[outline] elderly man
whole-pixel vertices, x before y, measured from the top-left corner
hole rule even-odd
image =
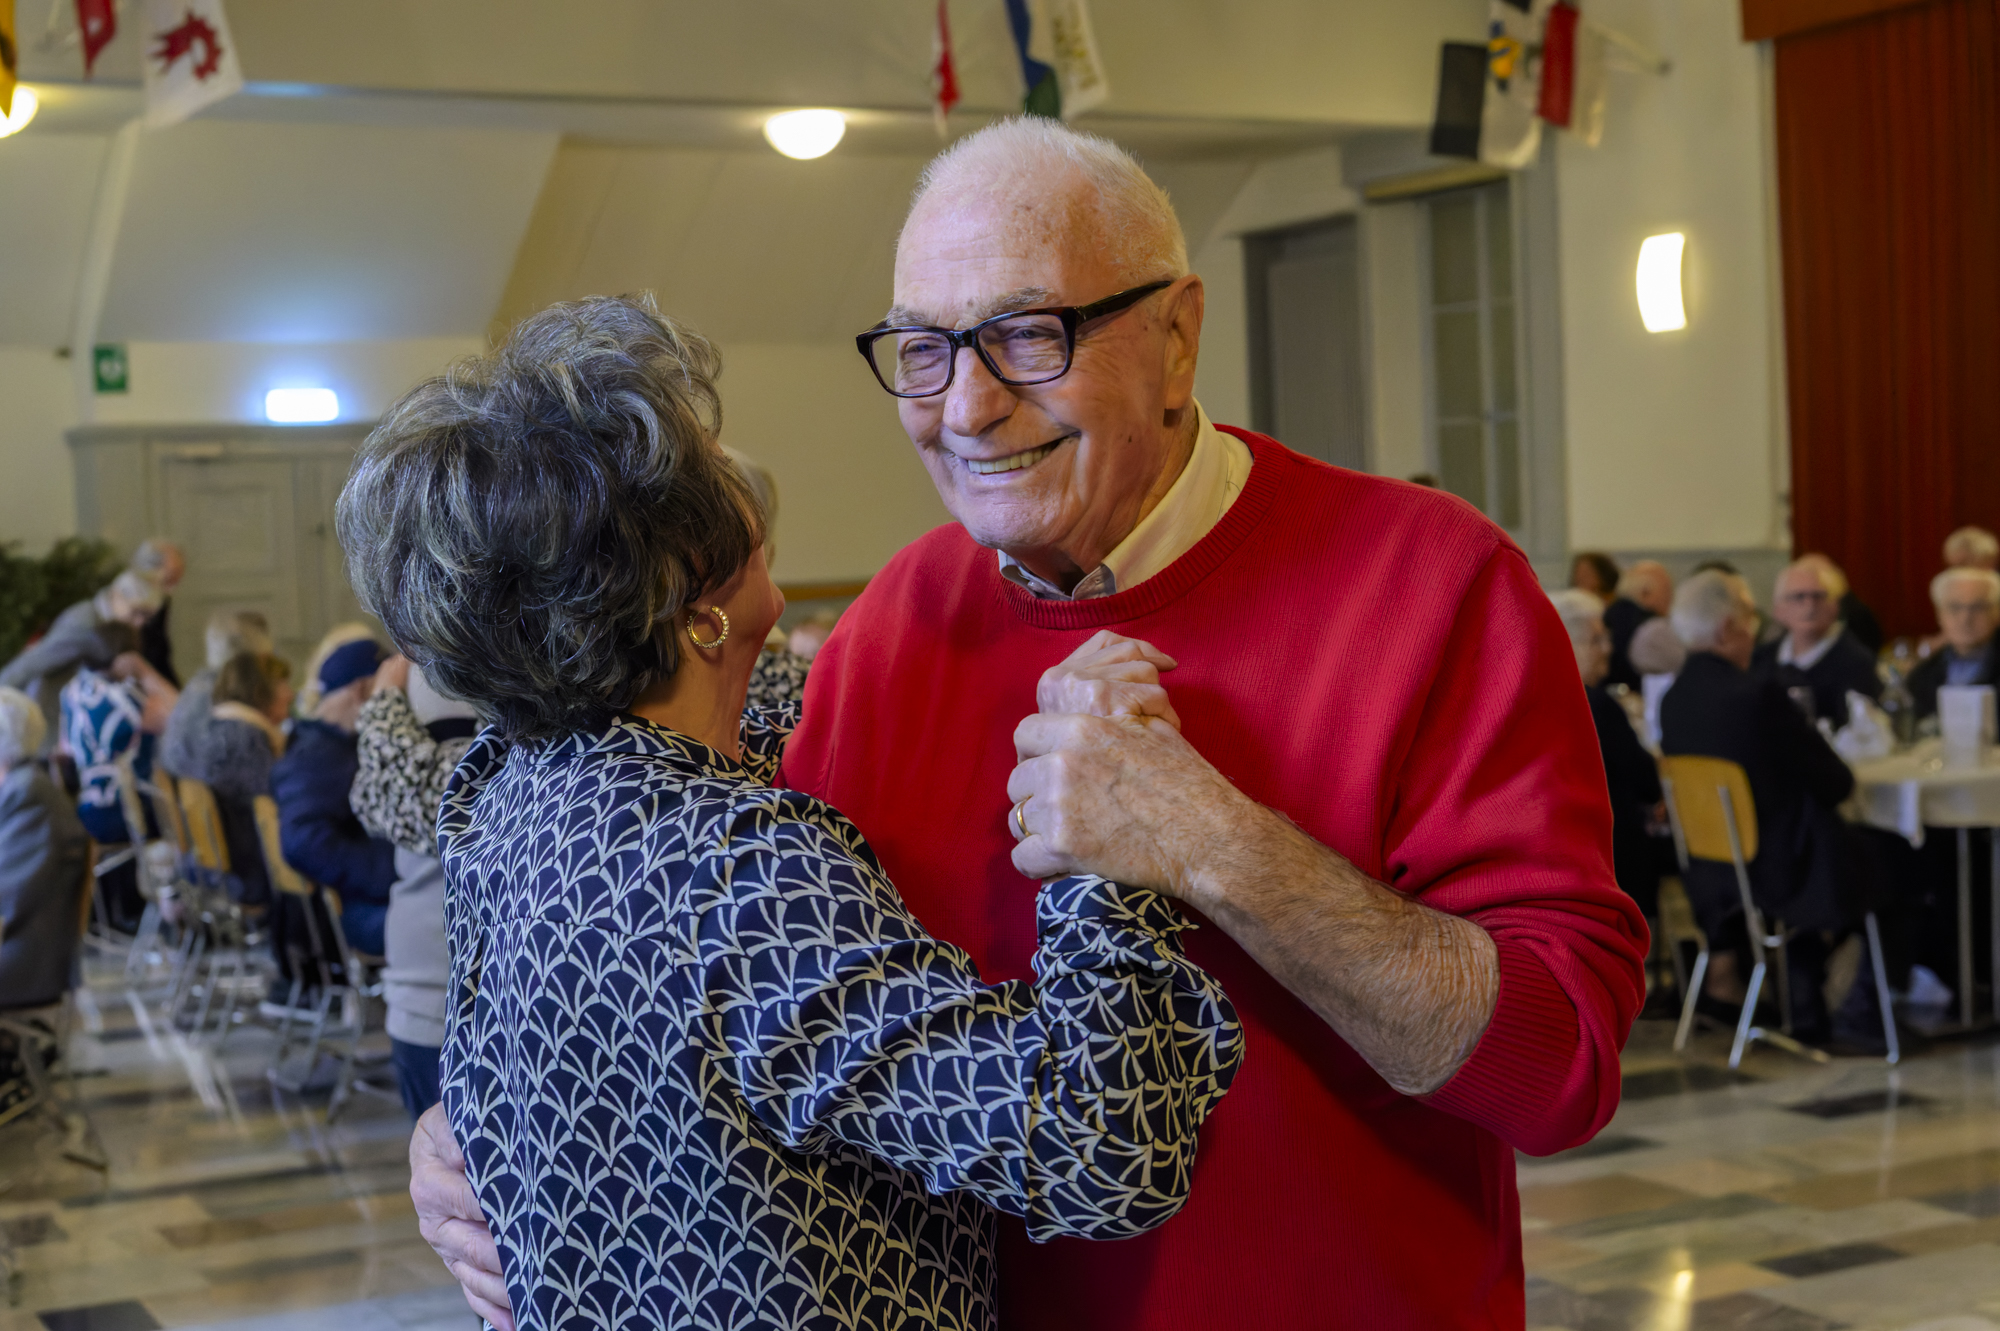
[[[1870,885],[1872,855],[1839,817],[1838,808],[1853,790],[1854,775],[1771,675],[1750,671],[1758,622],[1756,605],[1741,577],[1709,570],[1690,578],[1674,597],[1673,627],[1689,648],[1688,660],[1659,708],[1663,752],[1724,758],[1745,768],[1755,806],[1760,850],[1748,868],[1758,906],[1797,932],[1788,948],[1795,1029],[1799,1039],[1812,1043],[1836,1042],[1872,1053],[1881,1036],[1871,986],[1857,983],[1839,1017],[1830,1020],[1820,993],[1831,943],[1860,920]],[[1695,860],[1683,882],[1715,957],[1710,995],[1720,997],[1734,982],[1729,957],[1747,941],[1734,872],[1726,865]]]
[[[1611,637],[1611,655],[1605,683],[1623,684],[1632,689],[1640,688],[1640,674],[1629,657],[1631,641],[1642,624],[1655,617],[1667,615],[1671,607],[1674,588],[1672,576],[1661,563],[1651,560],[1641,560],[1634,563],[1619,580],[1616,596],[1606,608],[1603,618]]]
[[[172,596],[184,577],[186,566],[184,553],[178,545],[160,538],[150,538],[139,545],[128,567],[156,585],[162,594],[161,606],[140,629],[139,653],[160,675],[177,688],[181,682],[173,666],[169,624]]]
[[[1229,1103],[1209,1122],[1187,1210],[1152,1236],[1111,1244],[1061,1240],[1033,1249],[1016,1223],[1001,1226],[1001,1324],[1034,1328],[1504,1327],[1524,1320],[1514,1151],[1551,1152],[1588,1140],[1617,1106],[1620,1046],[1642,997],[1642,919],[1612,878],[1605,779],[1567,636],[1520,552],[1491,523],[1449,495],[1320,465],[1265,437],[1212,425],[1192,396],[1204,298],[1166,196],[1122,150],[1047,121],[1018,120],[964,138],[927,170],[898,244],[893,309],[861,342],[955,521],[900,552],[843,618],[807,678],[804,714],[780,777],[853,815],[926,925],[969,950],[989,981],[1030,975],[1032,880],[1082,867],[1174,895],[1202,922],[1189,950],[1228,986],[1252,1050]],[[490,1316],[505,1295],[463,1189],[432,1157],[452,1154],[433,1115],[412,1152],[424,1229]],[[1156,717],[1028,716],[1080,682],[1107,702],[1153,678],[1163,666],[1182,731]],[[1094,637],[1097,650],[1068,670],[1044,671]]]
[[[30,644],[0,671],[0,686],[18,689],[34,699],[43,710],[46,726],[44,745],[52,747],[59,733],[59,700],[61,691],[80,666],[105,671],[120,654],[137,649],[139,630],[163,603],[158,586],[127,569],[93,597],[66,608],[41,638]]]
[[[1849,720],[1848,692],[1858,693],[1872,700],[1881,697],[1882,687],[1871,652],[1846,631],[1840,615],[1848,584],[1841,570],[1824,556],[1807,555],[1780,571],[1773,591],[1773,617],[1786,631],[1786,637],[1758,647],[1752,660],[1755,669],[1774,675],[1788,691],[1799,687],[1809,690],[1815,718],[1824,718],[1837,728]]]
[[[2000,684],[2000,577],[1992,568],[1952,567],[1936,575],[1930,589],[1945,643],[1911,672],[1908,683],[1918,718],[1936,714],[1938,690],[1943,685],[1991,685]]]

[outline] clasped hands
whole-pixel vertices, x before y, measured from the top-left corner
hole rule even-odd
[[[1011,858],[1018,870],[1034,880],[1085,872],[1187,899],[1200,853],[1215,843],[1208,819],[1245,799],[1180,734],[1180,720],[1159,678],[1177,663],[1149,643],[1101,630],[1041,677],[1037,690],[1038,713],[1020,722],[1015,735],[1019,763],[1008,781],[1008,825],[1017,842]],[[421,1117],[411,1144],[412,1190],[422,1234],[457,1278],[472,1308],[501,1331],[513,1329],[499,1257],[441,1105]]]

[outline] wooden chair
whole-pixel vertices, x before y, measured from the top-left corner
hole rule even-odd
[[[341,924],[341,903],[337,893],[305,878],[284,860],[279,812],[272,797],[259,795],[252,804],[272,888],[298,900],[306,921],[309,956],[298,958],[279,1041],[268,1074],[273,1083],[295,1094],[304,1090],[316,1070],[323,1044],[341,1044],[340,1067],[327,1111],[329,1123],[336,1118],[354,1090],[378,1091],[371,1083],[355,1081],[353,1072],[367,1027],[367,1000],[381,996],[382,959],[361,954],[350,947]],[[294,1077],[284,1071],[291,1047],[293,1015],[303,993],[306,966],[317,972],[319,994],[301,1071]],[[325,909],[324,921],[313,908],[316,900]],[[342,1018],[333,1021],[334,1003],[339,1002]]]
[[[1754,901],[1747,867],[1759,850],[1755,807],[1747,776],[1739,764],[1713,757],[1683,755],[1660,758],[1661,779],[1684,879],[1693,859],[1729,864],[1734,871],[1754,961],[1728,1064],[1736,1069],[1750,1040],[1759,1040],[1822,1063],[1830,1060],[1823,1050],[1810,1049],[1792,1037],[1789,977],[1785,963],[1787,934],[1781,921],[1768,921]],[[1865,921],[1891,1065],[1900,1059],[1876,916],[1868,912]],[[1704,938],[1690,979],[1675,1042],[1676,1051],[1685,1049],[1709,960],[1709,948]],[[1773,950],[1777,953],[1777,977],[1782,1029],[1773,1031],[1754,1024],[1754,1016]]]
[[[252,918],[241,904],[230,899],[222,883],[233,867],[218,803],[211,788],[199,780],[182,776],[173,782],[186,832],[189,859],[208,881],[194,883],[188,899],[193,917],[190,921],[179,975],[168,1009],[169,1020],[177,1019],[182,1005],[201,975],[201,1003],[190,1028],[198,1034],[206,1025],[216,994],[226,987],[231,995],[220,1008],[218,1034],[226,1038],[239,1006],[239,990],[252,974],[247,952]],[[225,954],[230,958],[226,967],[221,959]]]

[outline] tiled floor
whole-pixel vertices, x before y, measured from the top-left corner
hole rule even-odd
[[[1581,1331],[1809,1331],[1845,1327],[1900,1331],[2000,1331],[2000,1040],[1938,1045],[1892,1071],[1879,1062],[1844,1061],[1825,1068],[1759,1049],[1732,1075],[1721,1035],[1700,1036],[1687,1059],[1672,1054],[1667,1023],[1642,1021],[1625,1056],[1625,1104],[1606,1132],[1584,1149],[1520,1165],[1530,1329]],[[110,1331],[157,1327],[221,1327],[244,1331],[460,1331],[476,1326],[418,1233],[406,1191],[407,1122],[398,1104],[363,1097],[329,1130],[320,1095],[275,1094],[263,1073],[274,1041],[263,1029],[239,1029],[220,1057],[141,1020],[114,978],[98,976],[75,1049],[82,1087],[111,1166],[104,1174],[61,1158],[62,1131],[41,1119],[0,1126],[0,1237],[11,1244],[19,1274],[11,1307],[0,1301],[0,1331]]]
[[[1940,1044],[1892,1070],[1879,1061],[1842,1060],[1825,1067],[1755,1048],[1738,1076],[1727,1073],[1723,1035],[1698,1036],[1686,1060],[1671,1053],[1671,1025],[1642,1021],[1625,1053],[1626,1095],[1616,1119],[1594,1143],[1560,1157],[1520,1161],[1529,1327],[1553,1331],[1707,1331],[1711,1328],[1804,1331],[1849,1327],[1885,1331],[2000,1331],[2000,1046],[1989,1040]]]

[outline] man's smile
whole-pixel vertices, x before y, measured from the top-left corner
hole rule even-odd
[[[1048,456],[1064,443],[1076,437],[1071,434],[1046,444],[1004,457],[992,459],[959,458],[970,472],[977,475],[996,475],[1032,467]]]

